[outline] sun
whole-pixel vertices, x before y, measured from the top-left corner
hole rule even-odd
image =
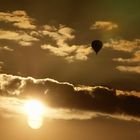
[[[29,126],[33,129],[38,129],[42,126],[44,113],[45,111],[45,107],[41,101],[37,100],[29,100],[25,102],[24,107],[25,114],[27,115],[28,121]]]

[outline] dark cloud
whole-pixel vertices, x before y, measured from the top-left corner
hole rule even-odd
[[[100,113],[112,115],[119,115],[117,114],[136,117],[140,118],[140,98],[134,94],[128,94],[128,92],[122,92],[107,88],[108,87],[97,86],[91,87],[83,86],[79,86],[77,87],[71,84],[65,82],[61,83],[57,81],[50,79],[35,79],[30,77],[24,78],[22,77],[3,74],[1,74],[0,77],[0,94],[4,96],[12,96],[22,98],[41,98],[50,106],[54,108],[72,109],[77,110],[100,112]]]

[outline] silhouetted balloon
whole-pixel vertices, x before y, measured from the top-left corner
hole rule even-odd
[[[100,40],[96,40],[92,41],[92,44],[91,45],[94,50],[96,53],[97,54],[100,50],[102,48],[103,44]]]

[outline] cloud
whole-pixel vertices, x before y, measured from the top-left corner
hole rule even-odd
[[[4,40],[13,41],[17,43],[22,46],[30,46],[34,43],[38,41],[41,45],[41,49],[46,50],[47,50],[54,55],[63,57],[66,61],[71,62],[76,61],[74,60],[79,60],[83,61],[88,59],[88,55],[92,53],[92,50],[89,44],[82,44],[78,45],[76,44],[70,45],[70,44],[75,38],[75,30],[71,28],[61,24],[57,27],[48,25],[43,25],[41,26],[34,23],[34,19],[30,18],[26,12],[22,10],[16,10],[18,11],[8,12],[0,12],[0,21],[6,23],[10,24],[13,26],[17,27],[18,29],[14,31],[12,30],[8,30],[0,29],[0,40]],[[43,44],[41,42],[46,36],[52,41],[48,42]],[[0,49],[2,49],[12,51],[9,47],[8,48],[9,44],[4,47]],[[26,29],[28,30],[23,30]]]
[[[126,58],[128,59],[124,58],[115,58],[112,60],[119,62],[131,64],[129,63],[140,63],[140,51],[136,51],[134,54],[134,56],[133,54],[131,58]]]
[[[106,42],[104,45],[104,47],[113,49],[114,50],[126,52],[130,53],[140,48],[140,39],[136,39],[131,41],[122,39],[118,40],[111,39],[110,42]]]
[[[92,25],[91,25],[90,29],[92,30],[97,29],[101,29],[109,31],[114,29],[118,28],[118,25],[117,24],[110,21],[97,21]]]
[[[50,120],[54,119],[69,120],[75,119],[82,120],[92,119],[90,118],[96,117],[96,113],[87,111],[77,110],[62,109],[58,109],[49,107],[46,106],[47,111],[44,111],[44,113],[43,117],[47,118],[48,119],[52,119]],[[24,110],[24,105],[27,100],[21,99],[10,97],[0,97],[0,117],[9,118],[14,117],[14,118],[20,115],[26,115],[26,112]]]
[[[25,101],[17,98],[11,97],[5,97],[1,96],[0,99],[0,109],[1,115],[3,115],[5,117],[11,117],[16,115],[17,114],[22,114],[23,112],[23,105]]]
[[[92,53],[92,51],[91,47],[88,46],[90,45],[70,45],[69,46],[68,41],[72,41],[75,37],[74,33],[74,29],[67,27],[63,25],[60,25],[58,29],[57,28],[53,26],[46,25],[45,24],[44,29],[41,33],[46,36],[48,36],[53,40],[55,41],[56,45],[46,44],[42,45],[41,48],[47,50],[48,50],[52,53],[57,56],[61,56],[65,58],[68,62],[72,62],[76,60],[87,60],[90,53]]]
[[[130,40],[132,41],[128,40],[126,40],[120,39],[122,40],[117,40],[111,39],[110,42],[105,43],[104,46],[104,47],[119,51],[120,51],[130,54],[129,58],[118,57],[114,58],[113,57],[113,61],[121,63],[116,68],[116,69],[122,72],[123,72],[135,73],[140,74],[140,66],[139,68],[140,60],[140,50],[139,52],[140,46],[140,39]]]
[[[16,10],[18,11],[8,12],[0,12],[0,21],[2,21],[6,23],[12,23],[13,26],[23,29],[35,29],[36,27],[37,26],[33,24],[33,19],[28,16],[26,12],[21,10]]]
[[[4,27],[0,29],[0,40],[5,40],[14,41],[18,43],[19,45],[24,46],[31,46],[34,42],[39,41],[38,36],[39,36],[37,31],[34,30],[38,27],[38,26],[33,23],[34,21],[34,19],[30,18],[25,11],[21,10],[16,10],[18,11],[8,12],[0,12],[0,22],[4,22],[5,23],[4,25],[8,24],[16,27],[18,28],[13,31],[13,26],[11,29],[7,30],[4,29]],[[0,49],[12,51],[12,49],[6,46],[10,46],[9,45],[9,43],[4,47],[3,47]]]
[[[130,96],[132,95],[140,98],[140,92],[134,90],[130,91],[128,91],[116,90],[116,92],[117,96],[121,95],[125,95]]]
[[[63,25],[60,25],[58,28],[58,30],[56,27],[48,25],[45,25],[43,26],[44,28],[42,32],[43,35],[47,35],[48,36],[54,40],[57,41],[58,46],[59,45],[63,45],[64,42],[70,40],[74,39],[76,37],[73,35],[74,31],[72,28],[67,27]]]
[[[77,86],[77,87],[69,83],[65,82],[61,82],[61,83],[55,80],[49,79],[35,79],[31,77],[24,78],[22,77],[3,74],[1,74],[0,77],[0,94],[4,96],[17,98],[18,99],[37,98],[41,98],[49,106],[53,109],[55,109],[54,112],[61,110],[60,112],[62,112],[57,116],[60,118],[62,117],[61,113],[65,113],[65,119],[72,118],[69,116],[73,114],[73,118],[76,118],[79,114],[79,118],[88,119],[99,115],[105,116],[128,120],[134,119],[135,120],[140,120],[140,98],[134,94],[129,94],[125,91],[121,91],[110,89],[106,87],[98,86],[93,87],[81,86]],[[85,114],[88,115],[89,113],[89,116],[85,116]]]
[[[116,69],[122,72],[127,72],[140,74],[140,66],[117,66]]]
[[[88,56],[92,51],[90,47],[87,46],[89,45],[75,45],[62,47],[58,48],[54,46],[50,45],[45,44],[47,45],[42,45],[41,47],[42,49],[46,49],[48,50],[57,56],[61,56],[65,58],[68,62],[72,62],[76,60],[81,60],[81,61],[89,59],[88,58]]]
[[[14,31],[0,30],[0,35],[1,33],[0,40],[7,40],[14,41],[18,43],[23,46],[28,46],[32,44],[32,43],[37,41],[40,40],[30,35],[23,31]]]

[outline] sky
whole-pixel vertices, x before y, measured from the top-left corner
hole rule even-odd
[[[24,0],[1,0],[0,9],[0,124],[0,136],[4,140],[16,140],[23,139],[44,140],[48,139],[53,140],[72,140],[79,139],[84,140],[88,139],[105,140],[103,139],[114,140],[121,140],[125,139],[130,140],[138,140],[140,137],[140,63],[140,36],[139,31],[140,19],[139,0],[86,0]],[[23,109],[25,102],[30,99],[37,99],[43,102],[47,108],[44,117],[43,126],[36,130],[31,129],[27,124],[27,117],[22,109]],[[103,41],[103,46],[97,56],[91,46],[91,42],[97,39]],[[43,122],[39,117],[38,121]]]

